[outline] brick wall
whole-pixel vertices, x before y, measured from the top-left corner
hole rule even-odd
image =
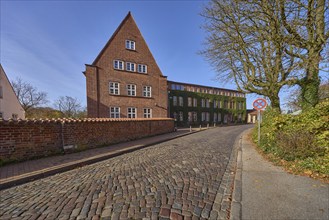
[[[66,151],[86,149],[112,144],[165,133],[172,132],[174,128],[174,121],[170,119],[100,119],[91,119],[75,120],[71,119],[45,120],[36,120],[0,121],[0,160],[6,161],[13,160],[25,160],[38,157],[42,157]]]

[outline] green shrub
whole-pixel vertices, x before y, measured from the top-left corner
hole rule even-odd
[[[261,139],[258,145],[265,153],[270,153],[273,155],[288,161],[304,161],[299,163],[304,168],[315,170],[321,173],[326,172],[325,174],[329,175],[329,104],[329,99],[326,99],[315,107],[298,115],[282,115],[270,109],[264,112],[263,119],[261,126]],[[257,127],[252,135],[256,143],[257,141]]]

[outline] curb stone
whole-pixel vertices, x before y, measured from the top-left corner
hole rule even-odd
[[[239,142],[237,148],[238,153],[237,157],[236,166],[236,171],[234,179],[234,183],[232,189],[233,193],[232,194],[231,209],[229,219],[232,220],[237,220],[241,219],[242,215],[242,207],[241,203],[242,199],[242,143],[242,137],[251,130],[249,129],[245,130],[240,136]]]
[[[241,207],[240,209],[241,204],[234,199],[241,197],[241,177],[240,180],[235,180],[236,176],[241,176],[241,151],[242,136],[244,135],[245,131],[244,131],[235,140],[231,155],[230,154],[230,159],[228,163],[220,185],[214,201],[213,208],[211,212],[210,219],[215,219],[219,220],[228,219],[232,219],[231,216],[234,216],[234,219],[240,219],[240,213]],[[239,193],[234,192],[234,187],[238,187],[236,186],[240,185]],[[241,199],[237,200],[237,201],[241,201]],[[237,182],[240,181],[240,183]]]

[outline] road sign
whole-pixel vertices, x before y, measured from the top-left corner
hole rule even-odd
[[[263,109],[267,106],[267,104],[266,100],[262,98],[260,98],[256,99],[253,103],[253,105],[254,109],[258,110],[262,110]]]
[[[257,110],[258,115],[257,119],[258,117],[258,146],[260,143],[260,129],[261,117],[260,110],[264,109],[267,105],[267,104],[266,100],[262,98],[260,98],[256,99],[253,103],[253,107]]]

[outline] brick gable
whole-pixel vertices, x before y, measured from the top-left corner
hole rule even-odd
[[[109,117],[109,107],[120,107],[121,117],[127,117],[127,107],[137,107],[137,118],[143,118],[143,108],[152,108],[152,117],[167,117],[167,80],[162,74],[140,31],[137,26],[130,12],[129,12],[95,60],[92,65],[86,65],[86,69],[85,74],[87,83],[87,108],[89,117]],[[126,62],[135,63],[136,70],[139,64],[147,65],[147,74],[135,72],[130,72],[126,70]],[[120,95],[109,95],[109,82],[116,82],[120,84]],[[127,84],[132,84],[136,85],[136,96],[132,97],[127,94]],[[152,98],[143,97],[143,86],[152,86]],[[120,60],[124,62],[124,70],[118,70],[114,69],[114,60]],[[126,40],[130,40],[135,42],[135,50],[126,49],[125,44]]]

